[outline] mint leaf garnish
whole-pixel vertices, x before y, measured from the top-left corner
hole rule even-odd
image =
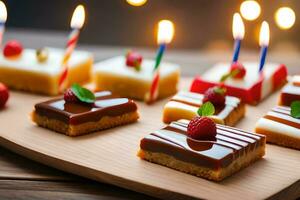
[[[236,76],[240,71],[239,69],[236,69],[232,70],[232,71],[228,73],[223,75],[220,80],[220,82],[224,82],[229,78]]]
[[[226,93],[226,88],[222,87],[220,87],[216,86],[215,88],[214,86],[214,92],[218,94],[223,95]]]
[[[300,101],[293,101],[291,104],[291,113],[290,113],[292,117],[299,119],[300,117]]]
[[[71,89],[72,91],[75,95],[81,102],[88,103],[94,103],[95,101],[95,95],[89,90],[80,86],[80,85],[75,83],[75,84],[72,85]]]
[[[207,102],[205,103],[199,108],[197,112],[199,116],[210,116],[214,114],[215,113],[215,109],[214,105],[210,102]]]

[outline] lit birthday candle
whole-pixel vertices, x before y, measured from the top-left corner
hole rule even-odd
[[[159,68],[162,57],[166,48],[166,45],[171,42],[174,35],[174,26],[172,22],[168,20],[161,20],[158,25],[158,29],[157,42],[159,46],[156,57],[153,73],[153,78],[149,93],[147,93],[145,97],[145,101],[148,103],[152,103],[153,102],[157,99],[158,95],[159,79],[160,74],[159,73]]]
[[[1,1],[0,2],[0,46],[1,46],[4,33],[5,29],[5,25],[7,18],[7,12],[5,4]]]
[[[234,50],[234,52],[232,62],[233,63],[237,62],[238,60],[241,44],[242,39],[244,38],[245,30],[244,24],[240,15],[241,14],[235,13],[233,17],[233,23],[232,27],[233,37],[235,41]]]
[[[264,20],[261,26],[260,33],[259,44],[261,48],[260,60],[259,67],[259,73],[261,73],[263,69],[265,62],[268,48],[270,36],[270,32],[268,23],[265,21]]]
[[[63,91],[66,85],[66,83],[68,72],[68,62],[75,48],[79,37],[80,31],[84,23],[85,19],[85,11],[83,6],[82,5],[78,5],[74,11],[73,14],[70,25],[72,30],[71,29],[71,33],[69,35],[68,39],[64,56],[62,62],[62,73],[59,80],[59,85],[60,91]]]

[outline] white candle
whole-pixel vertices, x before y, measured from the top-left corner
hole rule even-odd
[[[62,72],[59,81],[59,85],[60,91],[63,91],[65,87],[68,73],[68,61],[70,58],[76,46],[79,36],[80,30],[82,27],[84,23],[85,19],[85,11],[83,6],[82,5],[78,5],[74,11],[73,14],[70,25],[72,29],[67,42],[65,54],[62,61]]]
[[[159,68],[161,61],[163,55],[165,51],[166,45],[172,41],[174,34],[174,26],[172,22],[168,20],[161,20],[158,25],[157,44],[158,42],[159,46],[156,57],[155,64],[153,72],[153,78],[149,93],[146,94],[145,99],[146,103],[151,103],[155,101],[158,95],[159,85],[160,74],[159,73]]]
[[[4,33],[5,29],[5,25],[7,18],[7,10],[5,5],[1,0],[0,2],[0,46],[1,46]]]

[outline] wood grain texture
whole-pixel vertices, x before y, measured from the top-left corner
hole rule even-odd
[[[6,149],[0,147],[0,199],[40,199],[44,200],[53,199],[82,199],[86,200],[107,199],[113,200],[128,199],[153,199],[153,198],[145,195],[103,183],[97,182],[80,177],[69,174],[29,160]]]
[[[0,199],[40,199],[44,200],[53,199],[78,199],[85,200],[108,199],[112,200],[129,199],[143,199],[147,200],[149,199],[153,199],[152,197],[143,195],[138,193],[131,192],[131,191],[101,183],[98,183],[94,181],[85,180],[77,181],[50,181],[8,180],[0,180]]]
[[[49,167],[29,160],[25,158],[11,152],[1,147],[0,148],[0,180],[35,180],[40,181],[38,180],[57,181],[64,181],[76,179],[71,175],[67,173],[62,172]]]
[[[136,157],[140,139],[150,132],[162,127],[161,116],[163,106],[167,100],[158,102],[154,106],[149,106],[139,103],[141,118],[138,123],[124,126],[75,138],[71,138],[36,126],[30,122],[29,115],[35,103],[47,99],[46,97],[13,92],[8,107],[0,113],[0,119],[2,126],[0,133],[0,144],[18,153],[37,161],[69,172],[96,180],[105,182],[158,197],[173,198],[238,199],[255,199],[283,197],[287,200],[300,195],[300,160],[299,151],[280,147],[273,145],[267,145],[267,154],[264,158],[245,169],[219,183],[212,182],[141,160]],[[274,95],[256,107],[249,107],[245,118],[237,126],[248,130],[252,130],[256,121],[260,117],[276,103],[278,97]],[[188,81],[183,81],[184,88],[188,85]]]

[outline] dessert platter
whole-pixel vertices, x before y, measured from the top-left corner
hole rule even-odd
[[[158,41],[159,47],[155,60],[145,59],[137,52],[131,51],[124,56],[119,56],[93,64],[93,55],[85,51],[74,51],[83,22],[79,16],[84,16],[84,7],[78,6],[74,13],[75,19],[81,21],[71,21],[72,30],[67,43],[65,51],[51,48],[44,48],[36,50],[24,49],[19,41],[11,41],[6,44],[0,57],[0,145],[38,162],[78,175],[112,184],[160,198],[173,199],[240,199],[293,198],[299,196],[300,178],[300,159],[299,155],[300,143],[300,83],[296,75],[287,85],[287,68],[281,64],[265,63],[266,53],[266,43],[263,47],[260,63],[250,62],[238,63],[236,53],[232,62],[228,64],[219,64],[193,80],[189,78],[180,78],[180,67],[176,64],[161,61],[167,44],[171,41],[173,34],[172,24],[167,19],[159,23],[158,32]]]
[[[230,176],[219,182],[211,181],[163,166],[140,159],[137,155],[142,139],[166,126],[162,121],[162,109],[169,100],[165,99],[149,106],[142,102],[136,102],[140,118],[136,122],[125,125],[80,136],[72,137],[57,133],[49,129],[37,126],[32,122],[31,117],[35,105],[53,98],[44,96],[21,92],[11,91],[10,96],[5,108],[0,111],[0,119],[2,127],[0,133],[0,144],[5,147],[26,157],[58,169],[99,181],[105,182],[153,196],[168,198],[205,198],[222,199],[226,198],[235,199],[252,199],[274,197],[279,194],[286,198],[295,196],[294,188],[299,188],[299,173],[300,168],[299,151],[294,149],[271,144],[265,145],[265,156],[252,163],[242,163],[250,165],[236,172]],[[256,122],[278,103],[278,92],[263,101],[259,106],[248,106],[246,115],[235,127],[253,135]],[[187,90],[192,80],[183,78],[180,85],[180,89]],[[236,146],[232,144],[235,148],[241,148],[244,143],[240,140],[241,144]],[[18,122],[11,127],[12,119]],[[225,145],[224,149],[228,150]]]

